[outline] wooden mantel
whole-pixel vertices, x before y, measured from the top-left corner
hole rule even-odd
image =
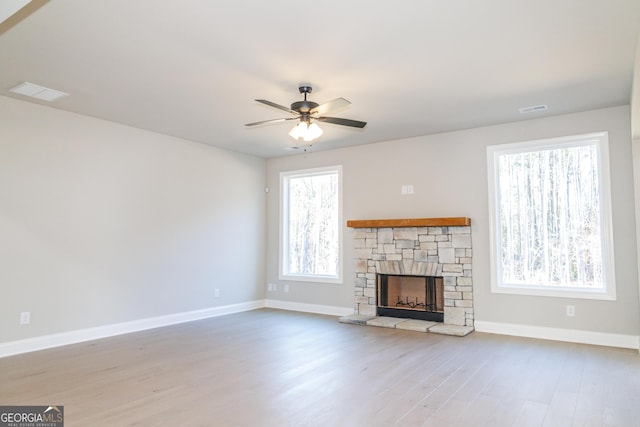
[[[347,227],[354,228],[381,228],[404,227],[429,227],[433,226],[437,227],[442,226],[469,226],[471,223],[471,219],[467,217],[450,217],[446,218],[424,218],[402,219],[383,219],[361,220],[347,220]]]

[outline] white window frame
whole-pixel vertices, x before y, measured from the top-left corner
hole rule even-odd
[[[611,194],[608,137],[608,132],[596,133],[514,143],[488,146],[487,151],[489,202],[491,289],[493,293],[518,294],[522,295],[611,300],[616,300],[616,291],[614,257]],[[497,177],[498,173],[498,159],[501,155],[540,150],[583,145],[589,143],[595,143],[597,148],[599,174],[602,254],[603,270],[603,289],[594,290],[586,288],[537,286],[533,285],[518,285],[502,283],[500,243],[499,226],[500,222],[499,213],[496,208],[500,206]]]
[[[279,279],[283,280],[324,283],[339,284],[343,284],[343,214],[342,165],[333,166],[282,172],[280,174],[280,228]],[[337,272],[335,276],[331,275],[309,274],[298,274],[288,272],[288,260],[287,255],[289,252],[288,244],[289,240],[288,214],[289,202],[288,183],[290,178],[327,174],[329,172],[338,174],[338,201],[339,205],[338,224],[338,240],[339,250]]]

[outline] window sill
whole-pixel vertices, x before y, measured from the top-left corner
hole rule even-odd
[[[341,277],[328,276],[312,275],[279,275],[279,280],[285,281],[296,282],[309,282],[327,284],[343,284],[343,278]]]
[[[529,286],[525,287],[509,286],[492,286],[491,293],[530,296],[554,297],[561,298],[584,299],[610,301],[616,301],[616,296],[614,292],[598,291],[594,291],[582,289],[560,288],[537,287]]]

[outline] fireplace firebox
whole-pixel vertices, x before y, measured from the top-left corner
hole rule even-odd
[[[444,282],[443,277],[402,275],[377,274],[377,315],[395,317],[425,320],[440,322],[444,322]]]

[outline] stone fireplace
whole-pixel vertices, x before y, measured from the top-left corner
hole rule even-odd
[[[348,221],[347,226],[353,229],[354,248],[356,260],[355,271],[355,314],[361,316],[388,316],[384,310],[379,311],[379,299],[381,295],[378,290],[379,276],[394,277],[399,276],[433,278],[440,280],[442,284],[441,308],[444,325],[460,326],[472,331],[474,322],[472,268],[472,245],[470,219],[465,217],[454,218],[432,218],[389,220],[368,220]],[[418,305],[422,301],[415,301],[416,296],[404,296],[394,292],[396,301],[385,301],[386,306],[397,304],[401,307],[403,302],[409,307],[413,304]]]

